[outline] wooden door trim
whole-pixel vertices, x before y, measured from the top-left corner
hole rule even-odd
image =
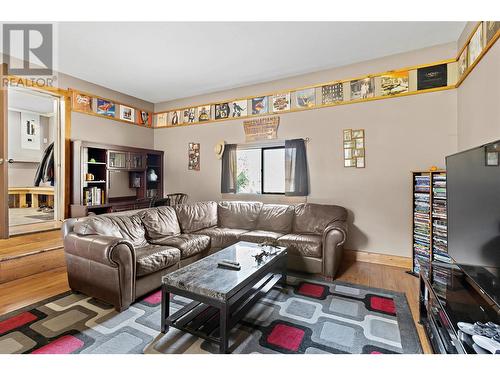
[[[0,158],[4,159],[3,163],[0,166],[0,238],[8,238],[9,234],[8,207],[8,154],[7,150],[8,144],[8,94],[7,87],[4,87],[4,75],[7,71],[7,64],[2,64],[0,72],[0,153]]]

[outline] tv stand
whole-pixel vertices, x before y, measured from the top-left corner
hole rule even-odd
[[[458,330],[458,322],[474,323],[477,321],[486,322],[490,321],[500,324],[500,309],[485,293],[481,291],[471,279],[457,266],[437,262],[433,262],[427,273],[422,270],[420,274],[419,321],[423,326],[434,352],[442,354],[475,354],[480,352],[470,336]]]

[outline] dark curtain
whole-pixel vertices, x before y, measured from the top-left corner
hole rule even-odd
[[[305,141],[302,139],[285,140],[285,195],[290,196],[307,196],[309,193],[309,182]]]
[[[237,159],[236,154],[237,144],[226,144],[224,150],[222,158],[221,190],[221,193],[236,193],[237,169]]]

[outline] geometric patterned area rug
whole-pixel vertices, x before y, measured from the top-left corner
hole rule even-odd
[[[238,325],[231,330],[228,349],[233,353],[282,353],[331,354],[362,353],[373,354],[422,353],[422,349],[406,298],[403,293],[338,282],[333,283],[288,275],[288,288],[275,287],[252,308]],[[71,353],[218,353],[218,346],[170,327],[166,334],[159,333],[161,292],[157,291],[130,306],[126,311],[118,313],[110,306],[82,294],[70,292],[10,314],[0,317],[0,353],[66,354]],[[171,310],[178,309],[191,301],[179,296],[172,296]]]

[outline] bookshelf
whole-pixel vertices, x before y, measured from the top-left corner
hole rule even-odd
[[[70,217],[79,217],[86,216],[91,213],[98,214],[149,207],[152,197],[163,197],[163,151],[104,144],[74,140],[72,144],[72,203],[70,209]]]
[[[437,261],[443,263],[452,263],[447,253],[447,234],[446,173],[443,169],[433,171],[412,171],[412,252],[413,266],[410,272],[417,277],[422,270],[424,274],[428,274],[433,261]]]

